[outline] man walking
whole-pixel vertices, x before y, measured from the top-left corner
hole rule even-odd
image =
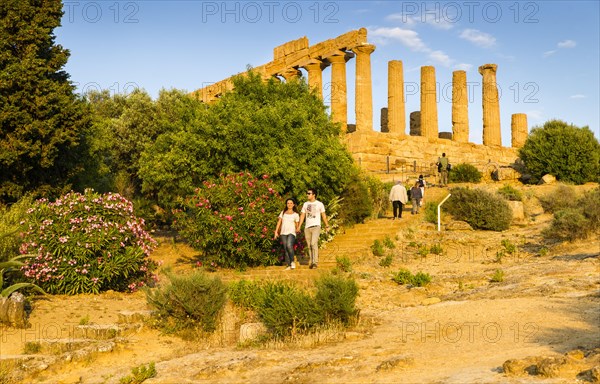
[[[310,269],[317,268],[318,262],[318,242],[321,230],[321,218],[325,224],[326,231],[329,231],[329,226],[323,203],[317,200],[317,191],[313,188],[309,188],[307,191],[307,197],[308,201],[303,204],[301,211],[300,219],[298,228],[300,228],[306,218],[305,231],[305,237],[308,247],[310,259]]]
[[[449,161],[445,153],[442,153],[442,157],[438,158],[438,163],[437,161],[438,168],[439,173],[440,171],[440,184],[443,186],[447,186],[448,182],[448,169]]]
[[[402,216],[403,205],[408,202],[407,189],[403,186],[401,181],[399,180],[391,189],[389,196],[389,201],[393,202],[392,203],[393,209],[393,220],[403,217]]]

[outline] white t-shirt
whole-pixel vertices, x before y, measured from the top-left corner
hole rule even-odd
[[[296,235],[296,225],[295,223],[299,222],[299,214],[295,212],[291,214],[281,212],[278,218],[282,219],[282,222],[280,235],[291,235],[289,234]]]
[[[301,212],[305,214],[305,226],[306,228],[314,226],[321,226],[321,213],[325,213],[325,207],[321,201],[316,200],[313,202],[308,201],[304,203]]]

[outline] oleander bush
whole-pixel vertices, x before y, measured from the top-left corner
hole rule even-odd
[[[443,206],[444,210],[450,213],[455,219],[465,221],[470,224],[473,228],[478,229],[500,231],[508,229],[512,220],[512,212],[505,199],[498,196],[482,190],[463,188],[453,188],[451,197],[447,200]]]
[[[136,289],[154,283],[156,277],[153,273],[158,264],[148,257],[155,247],[156,242],[144,228],[144,221],[134,215],[132,203],[118,194],[99,194],[88,188],[83,194],[71,192],[51,202],[46,199],[37,200],[29,210],[27,220],[23,224],[23,243],[20,249],[21,254],[32,254],[36,256],[24,260],[23,273],[28,280],[35,283],[49,293],[62,294],[97,293],[108,290],[123,291]]]
[[[188,241],[191,246],[202,252],[203,264],[215,263],[221,267],[243,269],[247,267],[274,265],[279,263],[279,254],[273,251],[272,231],[276,224],[278,215],[283,207],[283,200],[271,184],[266,174],[257,179],[248,172],[229,175],[222,175],[217,179],[205,181],[192,195],[185,199],[182,210],[177,212],[175,225],[182,237]]]

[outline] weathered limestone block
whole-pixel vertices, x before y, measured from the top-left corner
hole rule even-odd
[[[519,201],[507,201],[508,204],[512,212],[512,214],[513,220],[520,221],[524,219],[525,219],[524,208],[523,202]]]
[[[410,113],[410,136],[421,136],[421,112],[419,111],[415,111]]]
[[[453,71],[452,104],[452,124],[453,140],[460,142],[468,142],[469,138],[468,104],[467,80],[466,71]]]
[[[307,37],[303,37],[298,39],[287,42],[281,45],[274,48],[274,59],[276,60],[300,50],[304,49],[308,49],[309,45],[309,41]]]
[[[513,148],[518,148],[522,147],[527,139],[528,131],[527,119],[527,115],[523,113],[516,114],[512,114],[511,119],[511,144]]]
[[[356,127],[357,131],[373,131],[373,110],[372,91],[371,64],[370,55],[375,51],[375,46],[370,44],[365,44],[351,49],[356,55],[356,84],[355,99]]]
[[[388,126],[389,132],[405,134],[406,129],[405,112],[404,86],[403,73],[403,65],[402,61],[393,60],[388,62]]]
[[[13,292],[9,298],[0,298],[0,322],[16,328],[27,328],[27,317],[25,309],[25,296],[18,292]]]
[[[452,140],[453,138],[453,133],[451,132],[439,132],[438,134],[438,138],[443,139]]]
[[[497,64],[486,64],[479,67],[479,72],[482,76],[482,86],[483,92],[482,96],[483,112],[483,144],[489,146],[501,146],[502,144],[501,138],[500,115],[498,90],[496,82],[496,78]]]
[[[438,138],[438,126],[437,103],[437,90],[435,72],[435,67],[431,66],[423,66],[421,69],[421,96],[420,100],[421,112],[421,135],[430,138]]]
[[[556,177],[550,174],[547,174],[543,176],[540,181],[539,184],[552,184],[556,182]]]

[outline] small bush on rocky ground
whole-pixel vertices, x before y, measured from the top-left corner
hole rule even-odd
[[[371,249],[372,251],[375,256],[383,256],[385,251],[384,252],[384,247],[382,242],[380,240],[376,239],[371,246]]]
[[[176,275],[169,271],[165,272],[169,282],[164,286],[146,290],[147,303],[158,310],[155,315],[155,326],[168,333],[176,333],[183,330],[192,330],[199,326],[203,332],[211,332],[215,330],[226,301],[226,286],[217,278],[212,278],[202,272],[196,272],[186,275]]]
[[[499,269],[496,269],[493,276],[491,277],[490,282],[497,283],[502,282],[504,279],[504,274],[503,270]]]
[[[157,373],[154,362],[150,362],[147,366],[143,364],[138,367],[135,367],[131,369],[132,374],[121,378],[119,381],[120,384],[139,384],[143,383],[147,379],[155,377]]]
[[[445,211],[449,212],[455,219],[465,221],[470,224],[473,228],[478,229],[500,231],[508,229],[512,220],[512,212],[505,199],[482,190],[462,188],[453,188],[451,191],[452,195],[443,206]]]
[[[461,182],[480,183],[482,176],[481,172],[478,171],[476,167],[470,164],[465,163],[461,163],[453,167],[449,173],[449,181],[455,183]]]
[[[336,265],[341,271],[346,272],[351,272],[352,270],[352,263],[348,257],[344,256],[337,256],[336,259]]]
[[[545,212],[552,213],[558,212],[560,210],[568,208],[576,208],[577,204],[577,195],[575,189],[571,186],[563,185],[559,185],[550,193],[543,195],[538,198]]]
[[[433,201],[425,203],[424,210],[424,217],[425,221],[430,223],[437,224],[437,206],[440,202],[434,202]]]
[[[326,321],[339,321],[346,326],[355,318],[358,312],[355,306],[355,302],[358,292],[358,286],[353,279],[328,275],[324,275],[315,282],[317,289],[315,300],[317,306],[324,314]]]
[[[510,201],[522,201],[523,197],[522,193],[517,189],[507,184],[501,188],[497,191],[499,195]]]
[[[383,245],[387,248],[390,249],[394,249],[396,246],[392,239],[388,236],[386,236],[383,241]]]
[[[425,286],[431,282],[431,276],[426,273],[418,272],[414,275],[409,271],[405,269],[401,269],[393,275],[392,280],[401,285],[411,285],[419,287]]]
[[[377,199],[377,206],[381,205],[379,194],[382,188],[380,180],[365,175],[361,175],[356,170],[351,177],[341,195],[341,204],[344,208],[339,211],[339,219],[346,225],[351,226],[359,223],[363,223],[365,219],[370,217],[374,211],[374,199]]]
[[[575,200],[573,206],[570,203],[568,207],[556,211],[551,225],[542,232],[543,236],[547,239],[554,239],[572,241],[586,238],[600,229],[600,187],[586,193],[580,198]]]
[[[240,307],[254,310],[270,332],[276,339],[307,331],[318,326],[334,323],[348,325],[357,315],[358,311],[355,307],[355,302],[358,291],[358,287],[353,279],[331,275],[324,275],[315,282],[317,289],[315,295],[313,296],[289,282],[272,281],[264,283],[242,281],[230,284],[230,298],[234,304]]]
[[[393,256],[390,254],[387,255],[379,261],[379,265],[383,267],[388,267],[392,264],[393,260]]]

